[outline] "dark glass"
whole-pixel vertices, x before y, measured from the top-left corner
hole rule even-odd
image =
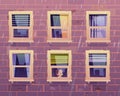
[[[12,15],[12,26],[30,26],[30,15],[28,14],[16,14]]]
[[[90,68],[90,77],[106,77],[106,69],[104,68]]]
[[[52,29],[52,37],[55,38],[62,38],[62,30],[60,29]]]
[[[13,65],[18,65],[16,66],[23,65],[30,65],[30,54],[13,54]]]
[[[67,77],[67,68],[52,68],[52,77]]]
[[[20,67],[19,68],[15,68],[14,71],[15,75],[14,73],[14,77],[28,77],[29,73],[29,71],[26,71],[29,69]]]
[[[107,63],[107,54],[89,54],[89,65],[92,66],[105,66]]]
[[[50,19],[51,17],[51,26],[61,26],[60,21],[60,15],[58,14],[53,14],[55,15],[51,15]]]
[[[89,15],[89,25],[92,26],[106,26],[107,20],[107,15],[105,14],[101,14],[97,15]]]
[[[28,29],[14,29],[14,37],[28,37]]]

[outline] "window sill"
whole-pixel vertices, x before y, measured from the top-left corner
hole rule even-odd
[[[97,80],[99,79],[92,79],[90,80],[84,80],[89,83],[92,82],[106,82],[106,83],[110,82],[110,80],[104,79],[99,80],[101,79]]]
[[[59,80],[60,79],[54,79],[56,80],[50,79],[52,80],[47,80],[47,82],[68,82],[69,83],[73,81],[71,80],[65,79],[67,80],[63,79]]]
[[[23,39],[19,40],[10,40],[7,42],[12,43],[33,43],[35,41],[31,40],[26,40]]]
[[[110,43],[112,41],[108,40],[103,40],[105,39],[101,40],[96,40],[98,39],[94,40],[86,40],[86,43]]]
[[[73,41],[71,40],[60,40],[56,39],[54,40],[47,40],[48,43],[71,43]]]
[[[11,79],[8,81],[13,83],[14,82],[29,82],[31,83],[35,80],[31,79],[18,79],[20,80],[16,79]]]

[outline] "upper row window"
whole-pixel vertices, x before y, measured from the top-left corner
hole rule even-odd
[[[33,42],[33,35],[32,37],[33,33],[33,13],[30,11],[10,11],[9,14],[9,42]]]
[[[10,11],[9,14],[9,42],[33,42],[33,15],[32,11]],[[110,42],[110,12],[108,11],[87,11],[86,14],[86,32],[87,42]],[[48,31],[48,35],[47,42],[71,42],[71,24],[72,22],[71,11],[48,11],[47,16]]]

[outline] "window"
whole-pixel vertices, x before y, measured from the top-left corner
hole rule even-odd
[[[105,50],[90,50],[86,51],[86,81],[89,82],[109,82],[110,80],[110,52]]]
[[[9,42],[33,42],[33,33],[32,35],[33,31],[33,13],[30,11],[10,11],[9,14]]]
[[[69,82],[73,81],[71,79],[71,59],[72,59],[71,55],[71,51],[69,50],[52,50],[48,51],[48,73],[47,71],[48,75],[47,81],[50,82]]]
[[[22,82],[27,81],[32,82],[33,80],[33,51],[31,50],[10,50],[9,53],[10,67],[10,80],[8,81],[15,82],[15,81]]]
[[[86,29],[87,32],[87,42],[110,42],[110,12],[108,11],[87,11],[86,20],[87,24],[86,22],[87,30]]]
[[[49,11],[48,14],[48,42],[71,42],[71,12],[69,11]]]

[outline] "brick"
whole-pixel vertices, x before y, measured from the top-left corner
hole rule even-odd
[[[35,92],[17,92],[17,96],[37,96],[37,93]]]
[[[22,85],[12,84],[14,85],[9,85],[9,91],[26,91],[26,85]]]
[[[29,85],[28,87],[28,91],[31,91],[29,92],[33,91],[37,92],[36,91],[42,92],[43,90],[43,85]]]

